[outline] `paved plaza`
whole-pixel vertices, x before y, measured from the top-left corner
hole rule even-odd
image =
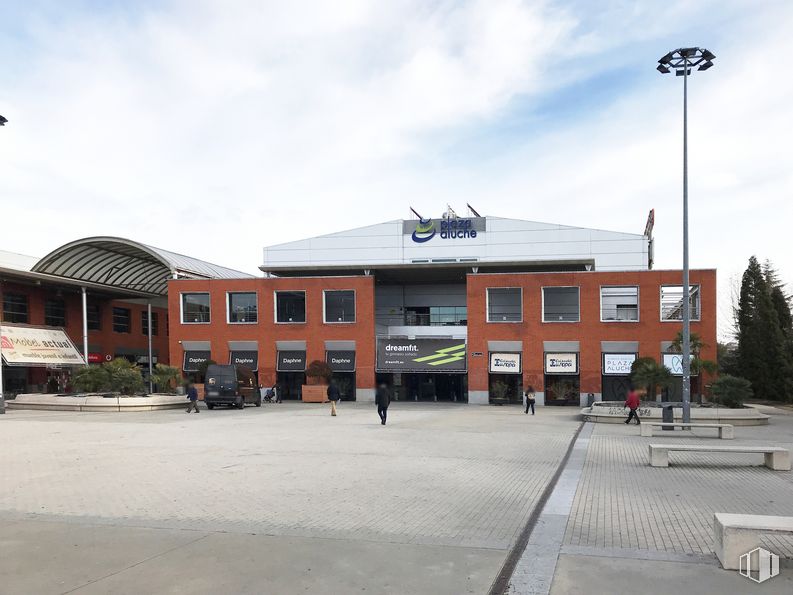
[[[520,408],[411,403],[392,405],[388,427],[380,425],[373,405],[342,403],[338,418],[330,418],[327,406],[289,403],[187,415],[182,410],[124,414],[12,411],[0,418],[0,593],[399,593],[436,594],[488,593],[504,567],[511,569],[506,592],[521,593],[784,593],[793,593],[793,541],[777,538],[764,544],[783,556],[782,575],[761,586],[719,567],[712,553],[712,513],[737,512],[793,516],[793,473],[766,470],[759,455],[676,454],[669,469],[647,466],[647,438],[641,438],[635,426],[596,424],[582,424],[576,408],[539,408],[537,416],[524,416]],[[793,448],[793,413],[768,408],[773,418],[769,427],[737,427],[733,444],[768,443]],[[653,442],[709,442],[708,429],[691,434],[658,432]],[[529,539],[524,552],[520,537]]]

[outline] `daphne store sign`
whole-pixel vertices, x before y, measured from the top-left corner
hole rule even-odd
[[[517,374],[521,373],[521,353],[491,353],[489,369],[490,373],[498,373]]]
[[[545,353],[545,374],[569,374],[573,375],[578,374],[578,353]]]

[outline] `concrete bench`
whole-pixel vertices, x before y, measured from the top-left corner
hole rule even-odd
[[[669,467],[669,451],[696,452],[755,453],[764,453],[764,463],[766,467],[775,470],[784,470],[789,471],[791,467],[790,451],[786,449],[777,447],[737,446],[697,445],[649,444],[649,451],[650,465],[654,467]]]
[[[718,513],[714,513],[714,550],[723,568],[732,570],[739,569],[741,556],[758,547],[760,536],[765,533],[786,533],[793,534],[793,517]]]
[[[718,428],[718,437],[721,439],[734,439],[734,426],[731,424],[707,423],[693,423],[671,422],[642,422],[640,425],[640,435],[646,437],[653,437],[653,427],[670,427],[672,428],[679,427],[683,429],[698,428]]]

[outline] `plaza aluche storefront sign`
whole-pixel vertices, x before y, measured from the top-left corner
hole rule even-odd
[[[630,375],[632,366],[636,358],[636,354],[630,353],[603,353],[603,374],[607,375],[626,376]]]
[[[85,360],[63,330],[30,327],[2,326],[0,330],[0,341],[2,345],[2,359],[10,366],[74,366],[85,365]]]

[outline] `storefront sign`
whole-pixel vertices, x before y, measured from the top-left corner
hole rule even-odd
[[[679,376],[683,376],[682,363],[682,354],[675,353],[671,354],[665,353],[663,356],[663,365],[671,371],[672,375]],[[694,357],[692,353],[689,359],[693,361]],[[696,375],[692,370],[691,375],[696,377]]]
[[[330,350],[326,352],[326,362],[334,372],[355,372],[356,351]]]
[[[306,369],[306,351],[279,351],[277,355],[277,371],[281,371],[285,372],[289,371],[302,372]]]
[[[88,357],[88,362],[91,363],[101,363],[105,361],[105,356],[100,353],[89,352]]]
[[[425,243],[437,237],[442,240],[463,239],[471,239],[476,238],[478,234],[485,231],[485,218],[466,218],[452,217],[452,218],[408,220],[403,221],[403,234],[410,234],[412,241],[416,243]]]
[[[71,366],[84,365],[85,361],[82,355],[76,348],[64,331],[60,330],[29,327],[3,326],[0,329],[0,341],[2,341],[2,359],[10,366]]]
[[[258,352],[253,350],[238,350],[236,351],[231,351],[229,363],[232,365],[236,365],[245,367],[252,371],[258,371]]]
[[[603,375],[611,375],[626,376],[630,375],[633,362],[636,360],[636,354],[621,353],[613,354],[603,353]]]
[[[545,353],[545,373],[553,375],[556,374],[569,374],[574,375],[578,374],[578,353]]]
[[[521,361],[522,357],[520,353],[490,353],[490,364],[489,369],[490,373],[515,374],[521,373]]]
[[[211,352],[202,350],[200,351],[184,351],[183,371],[188,372],[195,372],[199,371],[200,366],[209,360],[211,356]]]
[[[377,370],[387,372],[464,372],[466,368],[466,345],[464,340],[444,339],[433,339],[417,338],[413,340],[401,339],[392,339],[380,337],[377,341]]]

